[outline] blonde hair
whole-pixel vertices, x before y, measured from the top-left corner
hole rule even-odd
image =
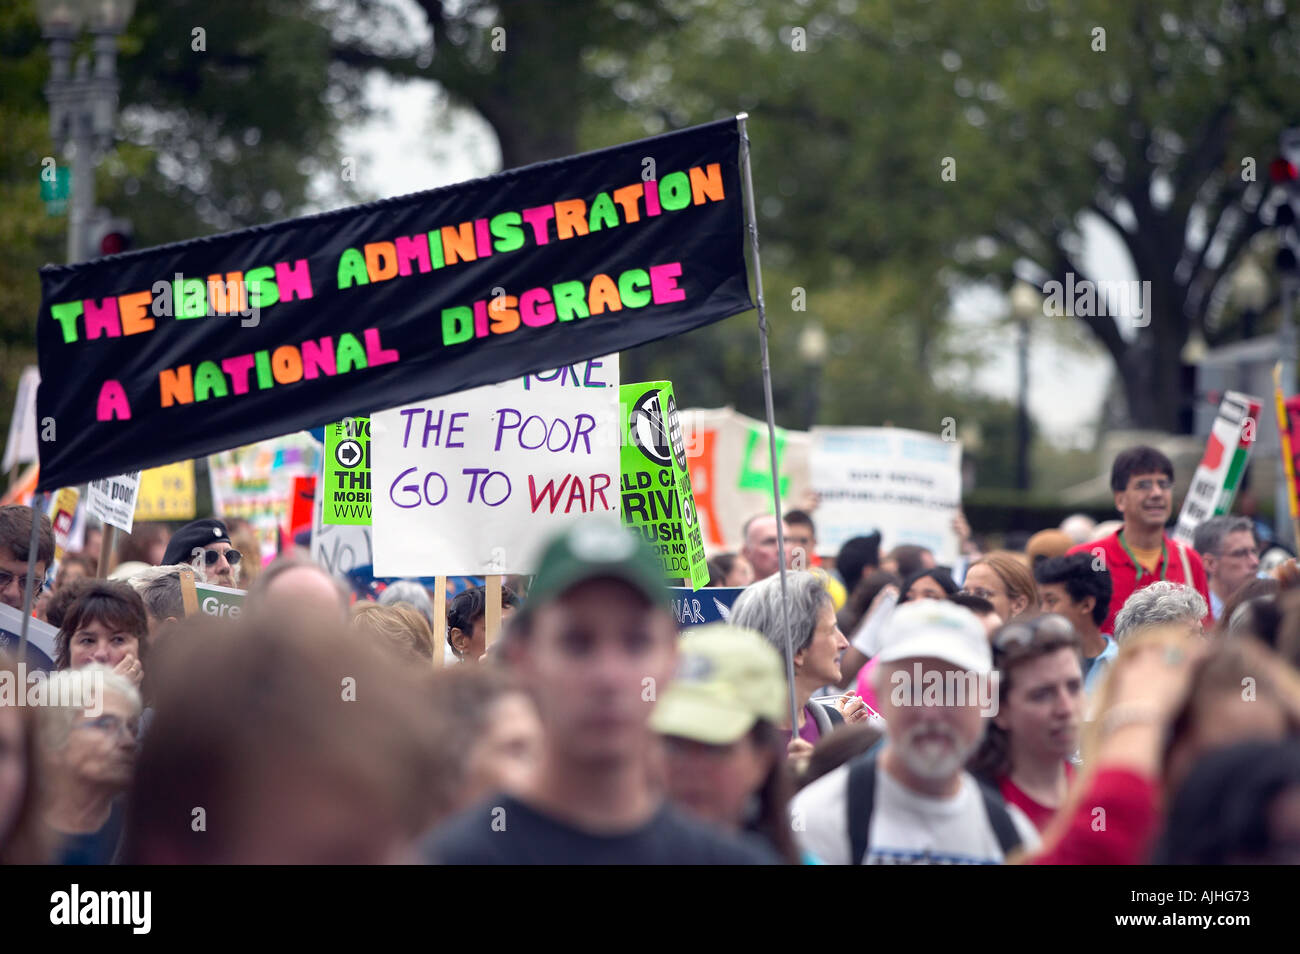
[[[1007,590],[1008,598],[1012,600],[1018,597],[1025,597],[1028,603],[1021,615],[1035,614],[1038,609],[1039,599],[1036,582],[1032,573],[1026,565],[1021,556],[1009,551],[994,551],[973,562],[971,566],[986,565],[998,576]]]
[[[423,614],[409,605],[395,604],[385,606],[373,603],[363,603],[354,607],[352,613],[352,627],[354,631],[369,636],[380,644],[395,650],[401,655],[431,664],[433,660],[435,640],[433,631]]]

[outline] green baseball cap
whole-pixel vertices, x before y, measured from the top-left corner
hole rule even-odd
[[[660,734],[676,736],[711,745],[728,745],[742,738],[760,718],[779,724],[785,711],[787,693],[783,658],[760,634],[745,628],[719,623],[693,628],[684,634],[679,645],[679,663],[677,675],[661,696],[649,723]]]
[[[594,518],[577,522],[555,537],[545,547],[539,562],[540,568],[529,589],[525,610],[556,598],[571,587],[590,579],[613,578],[626,582],[644,595],[656,607],[668,608],[668,593],[665,576],[658,558],[636,533],[615,522]]]

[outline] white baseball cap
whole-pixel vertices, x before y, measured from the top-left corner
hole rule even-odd
[[[886,627],[878,660],[883,663],[915,658],[937,658],[968,671],[983,674],[992,672],[992,652],[984,626],[974,614],[964,607],[944,600],[922,600],[899,605]]]

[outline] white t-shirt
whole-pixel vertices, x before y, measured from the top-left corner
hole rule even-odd
[[[884,770],[879,757],[876,763],[876,784],[865,864],[999,864],[1005,861],[977,783],[970,774],[963,771],[959,793],[950,798],[939,799],[911,792]],[[849,769],[845,764],[807,786],[791,801],[791,814],[799,847],[827,864],[851,865],[851,846],[847,823],[847,784]],[[1025,850],[1035,850],[1041,841],[1033,824],[1015,805],[1006,805]]]

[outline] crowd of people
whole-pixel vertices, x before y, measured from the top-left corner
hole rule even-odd
[[[390,584],[376,600],[361,599],[303,553],[283,553],[264,568],[248,526],[198,519],[170,535],[148,526],[128,539],[122,566],[99,579],[99,553],[65,554],[46,588],[55,540],[43,516],[33,539],[32,508],[0,507],[0,601],[22,612],[28,558],[35,564],[34,614],[57,630],[44,705],[17,705],[11,691],[41,661],[0,652],[0,863],[868,864],[1221,864],[1300,862],[1300,570],[1292,559],[1263,572],[1254,523],[1231,515],[1205,520],[1190,546],[1169,536],[1175,469],[1159,450],[1135,446],[1114,459],[1111,480],[1118,520],[1100,525],[1080,514],[1028,538],[1023,549],[983,551],[963,516],[955,521],[962,556],[946,567],[927,548],[901,543],[886,551],[877,532],[849,539],[833,557],[818,552],[814,507],[749,519],[737,551],[710,560],[711,586],[742,588],[725,622],[678,630],[657,556],[619,524],[583,519],[550,542],[533,575],[501,586],[498,634],[495,589],[473,586],[442,603],[416,580]],[[237,620],[185,612],[187,574],[247,592]]]

